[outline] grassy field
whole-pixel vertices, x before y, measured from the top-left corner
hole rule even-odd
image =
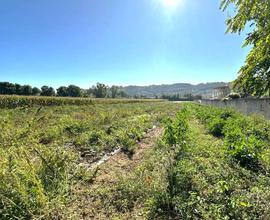
[[[109,103],[85,105],[43,106],[8,108],[2,108],[0,112],[0,219],[269,219],[270,183],[269,169],[270,165],[269,155],[270,125],[268,121],[255,116],[247,117],[232,110],[213,108],[190,103],[184,104],[165,102],[148,102],[133,103]],[[107,162],[97,166],[98,161],[118,149],[119,153],[107,158]]]
[[[270,123],[261,118],[244,116],[232,110],[224,110],[191,104],[185,104],[174,120],[166,120],[163,137],[157,141],[154,147],[145,152],[146,155],[138,166],[128,175],[119,177],[117,183],[99,186],[99,189],[83,191],[91,198],[96,198],[92,204],[98,212],[87,215],[101,219],[251,219],[270,219],[269,205],[270,197],[269,185],[270,181],[269,170],[270,166],[269,155],[269,139]],[[84,214],[88,212],[82,208]],[[82,218],[81,214],[78,219]]]
[[[109,104],[128,103],[132,103],[153,102],[158,102],[165,101],[167,100],[153,99],[124,99],[96,98],[82,98],[60,97],[53,97],[31,96],[27,96],[5,95],[0,95],[0,108],[13,108],[24,107],[45,106],[55,106],[72,105],[81,106],[85,105],[104,104]]]
[[[72,198],[74,193],[73,189],[78,183],[91,181],[93,173],[81,164],[90,164],[101,158],[102,156],[119,148],[130,158],[136,150],[136,145],[144,136],[147,131],[155,126],[159,126],[164,117],[170,116],[179,109],[178,105],[165,102],[138,102],[122,100],[115,104],[109,100],[103,100],[103,104],[85,105],[20,107],[13,109],[1,109],[0,116],[0,188],[0,219],[18,219],[41,218],[46,219],[59,218],[62,209]]]

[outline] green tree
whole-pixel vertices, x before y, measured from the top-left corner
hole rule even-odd
[[[107,92],[108,88],[105,84],[97,83],[96,87],[95,87],[93,92],[96,98],[105,98],[107,96]]]
[[[119,88],[120,87],[116,86],[113,85],[110,89],[111,93],[111,97],[113,98],[117,98],[116,97],[118,93]]]
[[[73,85],[69,85],[68,88],[68,96],[73,97],[81,97],[82,95],[81,88],[77,86]]]
[[[36,96],[40,95],[41,91],[39,88],[35,87],[32,89],[32,95]]]
[[[94,92],[95,94],[95,86],[93,86],[86,91],[87,95],[87,96],[91,97],[95,96]]]
[[[58,88],[57,91],[57,95],[61,97],[67,97],[69,95],[68,92],[68,88],[64,86],[62,86]]]
[[[244,66],[241,67],[238,78],[235,82],[235,87],[238,87],[240,91],[245,94],[250,94],[260,96],[267,94],[270,94],[270,0],[222,0],[221,5],[221,9],[226,10],[230,5],[234,5],[236,13],[231,17],[227,21],[228,32],[241,34],[249,25],[248,33],[244,45],[245,46],[251,45],[252,47],[246,59]]]
[[[41,90],[41,94],[39,95],[44,96],[55,96],[55,92],[54,88],[46,86],[42,86]]]
[[[129,97],[127,93],[122,90],[118,92],[118,96],[122,98],[128,98]]]
[[[0,82],[0,94],[8,94],[12,95],[10,94],[14,94],[16,93],[16,89],[14,84],[7,82]]]
[[[29,85],[23,85],[21,88],[21,95],[28,95],[26,96],[31,95],[32,95],[32,87]]]
[[[21,95],[21,88],[22,86],[21,85],[16,83],[15,85],[14,83],[15,90],[15,94],[20,95]]]

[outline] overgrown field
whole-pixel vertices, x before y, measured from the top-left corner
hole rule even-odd
[[[213,107],[200,106],[195,104],[184,105],[174,120],[168,119],[165,124],[164,136],[156,143],[156,147],[151,150],[137,169],[128,178],[121,178],[115,186],[102,189],[96,193],[103,215],[110,219],[236,219],[270,219],[270,177],[269,173],[270,163],[270,150],[269,146],[270,132],[270,125],[268,121],[255,116],[248,117],[231,110],[218,109]]]
[[[229,109],[221,109],[193,104],[179,104],[167,102],[138,103],[99,104],[84,106],[61,106],[2,109],[0,113],[0,219],[251,219],[270,219],[270,150],[269,146],[270,136],[270,122],[256,116],[248,117]],[[107,153],[121,148],[124,155],[131,160],[138,150],[139,143],[153,126],[163,127],[163,135],[145,151],[135,167],[126,170],[127,175],[121,175],[111,182],[101,178],[100,184],[94,184],[100,174],[97,169],[88,169],[90,165]],[[104,167],[109,176],[115,167],[107,167],[105,162]],[[119,162],[119,170],[123,169]]]
[[[146,131],[154,126],[158,126],[164,117],[172,116],[179,108],[177,104],[162,102],[143,102],[135,103],[130,103],[104,104],[59,106],[41,107],[23,107],[12,109],[1,109],[0,116],[0,219],[59,219],[65,211],[65,205],[73,199],[74,189],[79,184],[91,181],[93,175],[83,164],[90,164],[100,158],[106,153],[121,148],[130,158],[136,149],[136,143],[142,139]]]
[[[149,99],[119,99],[99,98],[101,99],[95,98],[79,98],[57,97],[27,96],[5,95],[0,95],[0,108],[11,108],[24,107],[45,106],[53,106],[74,105],[79,106],[83,105],[104,104],[130,103],[156,102],[159,102],[163,100],[161,100],[155,99],[157,100]]]

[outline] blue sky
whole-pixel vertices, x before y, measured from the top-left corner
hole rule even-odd
[[[219,10],[219,1],[206,0],[155,0],[28,0],[2,0],[0,5],[0,80],[40,86],[46,84],[52,86],[75,84],[85,88],[97,82],[101,82],[111,85],[135,85],[165,84],[179,82],[198,83],[218,81],[229,81],[236,78],[238,70],[243,63],[248,50],[241,47],[245,36],[225,34],[226,29],[225,22],[228,14]]]

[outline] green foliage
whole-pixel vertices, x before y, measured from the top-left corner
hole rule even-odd
[[[80,87],[73,85],[69,85],[67,89],[68,95],[70,97],[80,97],[82,96],[82,92]]]
[[[32,89],[32,87],[28,85],[25,85],[21,87],[21,93],[19,94],[24,95],[32,95],[33,94]]]
[[[269,211],[269,204],[270,194],[268,193],[270,180],[267,172],[261,170],[260,166],[263,160],[265,154],[269,155],[270,149],[265,148],[269,145],[269,124],[264,120],[257,117],[245,117],[231,110],[224,110],[206,106],[190,105],[186,107],[209,128],[209,127],[217,128],[218,134],[224,135],[224,138],[217,138],[204,132],[205,127],[199,124],[196,118],[193,118],[192,113],[188,118],[189,130],[188,128],[189,137],[183,152],[179,155],[179,151],[175,150],[166,156],[169,162],[166,166],[166,177],[162,180],[166,182],[166,188],[156,192],[147,203],[147,215],[148,219],[268,219],[270,215]],[[164,136],[164,140],[168,146],[175,146],[176,138],[174,132],[172,132],[175,121],[168,121]],[[269,167],[269,163],[264,165]]]
[[[215,136],[216,137],[221,137],[225,134],[223,134],[223,129],[225,125],[226,121],[224,119],[220,118],[215,118],[212,120],[211,121],[208,126],[209,133]]]
[[[55,96],[56,94],[54,88],[46,86],[42,86],[41,88],[41,92],[40,95],[43,96]]]
[[[40,97],[18,96],[0,96],[0,108],[13,108],[24,107],[45,106],[58,106],[69,105],[82,106],[86,105],[103,104],[109,104],[128,103],[159,102],[161,102],[161,100],[151,100],[129,99],[105,99],[83,98],[53,97]]]
[[[227,146],[227,151],[230,156],[238,162],[241,164],[239,165],[255,170],[258,168],[259,164],[259,160],[261,159],[262,155],[262,149],[264,148],[265,144],[264,142],[258,139],[254,136],[251,136],[247,137],[241,132],[233,130],[229,133],[226,136],[225,142],[225,146]]]
[[[0,113],[0,219],[35,219],[40,218],[44,219],[61,218],[65,209],[63,209],[73,198],[75,185],[80,181],[84,183],[92,181],[97,172],[89,173],[79,165],[84,155],[89,162],[95,161],[103,155],[121,147],[130,155],[136,150],[135,143],[143,138],[144,132],[153,127],[159,117],[172,111],[166,107],[178,108],[175,104],[163,102],[143,102],[139,100],[96,100],[97,105],[87,105],[94,100],[39,97],[27,97],[5,96],[0,98],[6,105],[17,105],[32,106],[36,102],[42,105],[51,105],[47,107],[29,107],[10,109],[3,108]],[[50,106],[64,102],[74,104],[66,106]]]
[[[68,97],[69,96],[68,92],[68,88],[66,86],[62,86],[58,88],[57,91],[57,96],[64,97]]]
[[[163,139],[165,142],[166,143],[171,146],[176,145],[184,146],[187,140],[188,136],[188,122],[187,124],[188,110],[186,109],[182,109],[177,115],[175,120],[172,123],[172,120],[168,119],[165,122],[165,130]]]
[[[189,187],[184,180],[184,175],[179,175],[176,165],[183,156],[184,155],[189,142],[189,129],[188,120],[190,116],[189,110],[187,108],[183,108],[176,116],[174,121],[168,119],[165,123],[165,130],[163,138],[165,144],[169,145],[171,149],[171,156],[168,160],[168,163],[165,169],[166,173],[165,177],[166,185],[165,189],[161,192],[156,192],[151,200],[150,212],[148,217],[151,219],[159,217],[166,218],[171,218],[173,219],[177,217],[176,203],[175,198],[183,191],[183,187]]]
[[[32,89],[32,95],[37,96],[39,96],[41,92],[41,90],[39,88],[35,87]],[[17,92],[16,94],[18,94]]]
[[[269,122],[257,117],[246,117],[231,110],[189,104],[184,106],[175,118],[166,119],[164,123],[164,134],[162,139],[157,142],[156,147],[149,151],[144,162],[132,173],[126,177],[121,179],[111,187],[98,191],[96,198],[106,210],[107,216],[116,216],[122,219],[132,216],[144,219],[245,219],[249,220],[258,219],[269,219],[270,215],[269,199],[270,201],[269,185],[270,179],[268,174],[270,165],[269,160],[270,151],[269,147]],[[209,125],[213,125],[223,136],[216,138],[209,130]],[[109,133],[116,131],[118,126],[113,126]]]
[[[261,0],[256,0],[252,1],[248,0],[222,0],[221,7],[225,11],[232,3],[235,7],[236,13],[231,17],[227,20],[228,32],[236,33],[240,33],[245,31],[247,26],[249,26],[247,37],[245,41],[244,46],[251,45],[252,48],[247,57],[245,65],[241,68],[239,72],[239,76],[234,85],[239,88],[240,92],[244,94],[244,95],[249,94],[260,96],[267,94],[268,96],[270,93],[269,66],[270,66],[270,55],[269,51],[270,47],[270,21],[269,17],[270,11],[270,5],[269,1]]]
[[[111,93],[111,97],[113,98],[117,98],[116,97],[118,93],[119,87],[117,86],[112,86],[110,89]]]
[[[107,96],[108,88],[105,84],[97,83],[96,87],[93,89],[93,92],[96,98],[105,98]]]
[[[255,124],[250,120],[242,118],[240,118],[229,121],[225,129],[225,145],[227,148],[227,152],[229,155],[243,166],[254,170],[258,169],[260,164],[260,160],[262,159],[263,150],[268,143],[268,135],[267,131],[263,132],[260,128],[258,130],[257,124]]]
[[[72,183],[70,180],[73,172],[73,163],[72,163],[74,155],[70,152],[66,152],[63,148],[55,146],[42,147],[42,145],[36,143],[35,136],[32,132],[26,136],[21,134],[22,129],[17,129],[15,134],[22,138],[16,142],[13,138],[11,143],[4,147],[0,148],[1,161],[0,162],[1,167],[0,170],[0,198],[0,219],[12,219],[16,218],[21,219],[27,219],[32,218],[37,215],[45,215],[45,212],[62,204],[67,197]],[[11,134],[5,133],[5,136],[2,136],[1,143],[5,143],[3,139],[9,139]],[[50,206],[56,203],[54,207]]]
[[[210,134],[214,135],[216,137],[224,137],[227,155],[228,155],[234,160],[244,167],[254,170],[258,170],[261,162],[263,151],[265,146],[269,144],[269,133],[270,125],[264,120],[257,117],[245,117],[238,113],[234,112],[231,110],[217,109],[219,108],[197,106],[196,109],[197,113],[197,117],[202,120],[202,122],[206,124]]]

